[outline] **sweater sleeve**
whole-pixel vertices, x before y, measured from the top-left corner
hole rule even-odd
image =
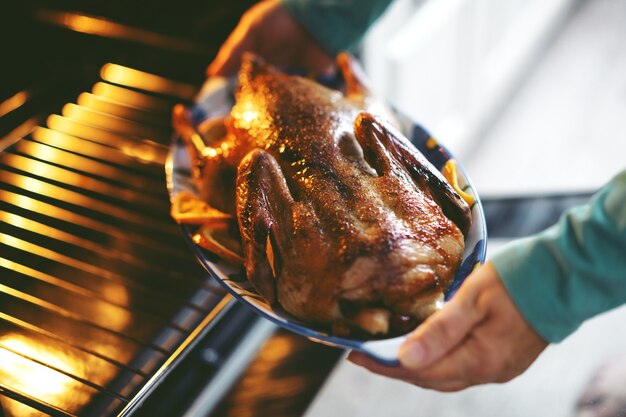
[[[320,44],[329,54],[334,55],[343,50],[353,49],[361,39],[367,30],[386,9],[392,0],[283,0],[283,4],[287,10]]]
[[[626,303],[626,170],[597,193],[588,205],[571,210],[562,216],[559,223],[536,236],[513,242],[494,256],[492,261],[503,282],[517,306],[533,328],[548,342],[559,342],[575,330],[588,318]]]

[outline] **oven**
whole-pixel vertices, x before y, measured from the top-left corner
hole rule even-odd
[[[191,102],[204,78],[204,67],[250,2],[93,2],[49,1],[23,2],[11,13],[2,15],[3,63],[0,99],[0,415],[8,417],[41,416],[178,416],[239,415],[247,408],[247,415],[300,415],[343,352],[282,331],[237,302],[199,266],[170,215],[165,170],[172,134],[170,119],[172,105]]]

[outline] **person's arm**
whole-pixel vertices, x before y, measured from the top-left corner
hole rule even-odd
[[[524,372],[534,361],[549,342],[559,341],[577,328],[582,321],[626,302],[626,170],[597,194],[589,205],[566,213],[559,224],[536,236],[515,242],[469,276],[451,301],[440,311],[432,315],[409,336],[399,351],[400,367],[383,366],[361,353],[351,353],[350,359],[374,372],[425,387],[445,391],[456,391],[476,384],[507,381]]]
[[[492,261],[517,306],[535,330],[549,342],[559,342],[575,330],[586,319],[618,306],[626,302],[626,170],[599,191],[588,205],[574,209],[562,216],[560,222],[537,236],[514,242],[493,257]]]
[[[242,17],[239,23],[223,44],[214,60],[207,69],[207,76],[221,76],[234,74],[239,67],[241,55],[247,51],[256,53],[275,65],[318,73],[329,72],[333,67],[335,55],[342,50],[354,47],[369,27],[383,12],[392,0],[264,0],[249,9]]]

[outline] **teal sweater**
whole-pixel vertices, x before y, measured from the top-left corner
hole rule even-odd
[[[626,170],[598,193],[588,205],[571,211],[564,215],[559,223],[541,234],[514,242],[493,256],[492,261],[515,303],[531,325],[548,342],[558,342],[575,330],[583,321],[595,315],[626,303]],[[309,31],[329,53],[334,54],[341,50],[354,47],[368,28],[386,8],[392,0],[283,0],[283,4],[293,17]]]
[[[626,303],[626,171],[624,171],[593,197],[588,205],[576,208],[563,215],[558,224],[535,236],[515,241],[496,254],[491,260],[513,299],[528,321],[547,341],[554,342],[560,341],[572,332],[585,320],[595,315]]]
[[[385,10],[392,0],[283,0],[283,4],[289,12],[320,44],[332,56],[343,50],[353,50],[369,27]]]

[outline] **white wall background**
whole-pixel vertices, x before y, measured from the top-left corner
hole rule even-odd
[[[457,154],[483,197],[493,195],[589,190],[598,187],[626,166],[626,0],[589,0],[582,3],[573,16],[560,23],[569,5],[557,0],[466,0],[428,0],[422,9],[429,18],[419,15],[419,7],[410,0],[399,0],[388,15],[397,23],[386,21],[372,32],[366,51],[366,61],[377,88],[420,121]],[[626,306],[589,321],[577,332],[561,344],[549,347],[529,371],[510,383],[477,387],[456,394],[444,394],[422,389],[375,375],[346,362],[340,364],[307,413],[306,417],[358,416],[469,417],[572,417],[580,394],[597,368],[626,352],[626,311]],[[532,41],[530,21],[541,21],[526,18],[545,6],[542,40]],[[543,51],[535,65],[520,64],[524,71],[513,68],[515,62],[534,63],[529,57]],[[416,57],[400,56],[402,44],[416,53]],[[471,16],[467,27],[458,22],[462,13]],[[548,32],[557,30],[554,42],[546,43]],[[468,12],[470,2],[478,9]],[[495,248],[497,242],[490,242],[490,251]],[[409,25],[424,25],[414,30]]]
[[[577,0],[399,0],[391,6],[386,15],[369,34],[364,45],[364,64],[377,89],[407,114],[422,123],[438,137],[444,138],[447,146],[462,158],[472,146],[472,142],[493,119],[504,102],[518,85],[545,46],[547,41],[559,28]]]

